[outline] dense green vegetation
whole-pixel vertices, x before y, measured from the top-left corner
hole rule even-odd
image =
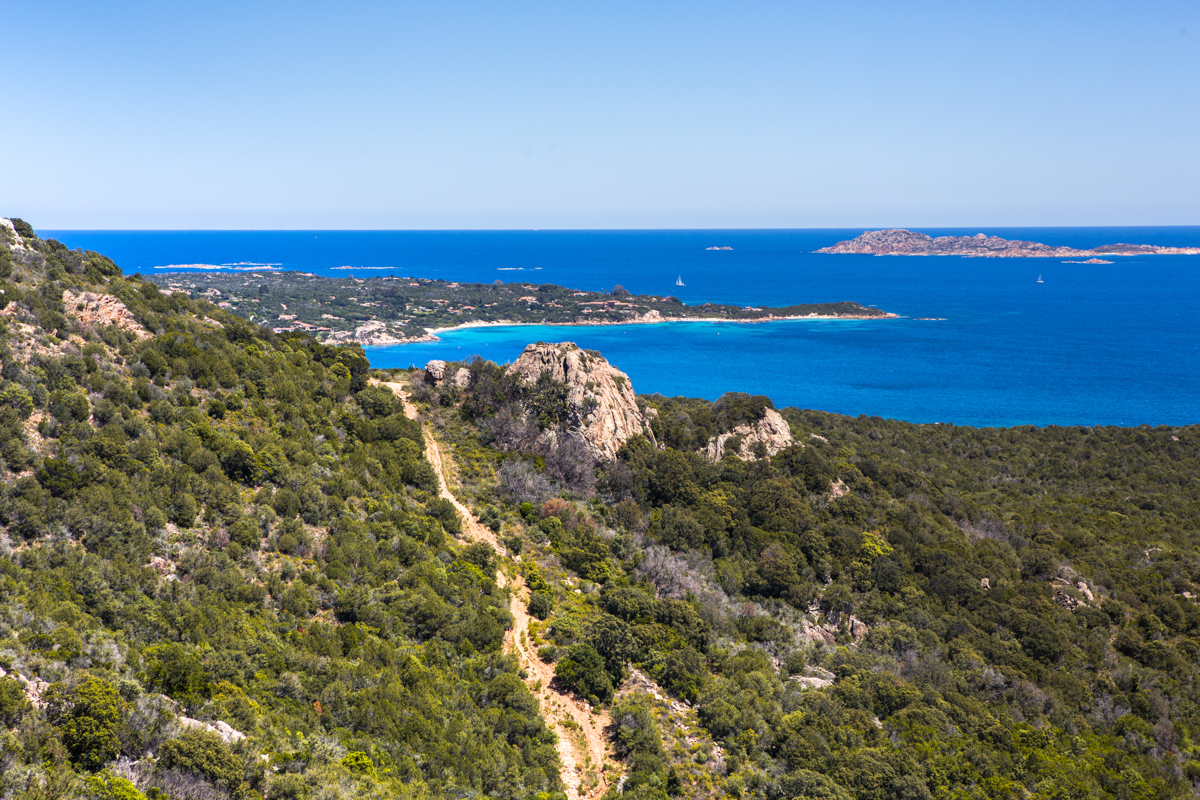
[[[452,504],[440,499],[420,431],[356,346],[330,346],[298,333],[278,334],[203,300],[163,292],[97,254],[71,251],[16,220],[17,237],[0,230],[0,797],[75,798],[561,797],[559,756],[516,661],[502,646],[512,601],[497,572],[519,570],[531,592],[529,637],[561,687],[611,710],[611,739],[626,776],[609,794],[640,798],[1161,798],[1194,796],[1200,783],[1200,428],[969,428],[782,409],[797,442],[769,458],[712,462],[697,453],[713,435],[761,417],[770,400],[736,394],[711,402],[648,395],[656,441],[630,439],[615,462],[595,464],[565,432],[562,387],[520,384],[489,362],[468,364],[469,386],[414,386],[414,399],[458,462],[457,492],[502,539],[512,559],[466,540]],[[116,297],[128,313],[96,314],[95,294]]]
[[[367,384],[368,363],[359,347],[327,347],[301,335],[279,336],[213,306],[125,277],[102,255],[74,252],[26,233],[25,242],[0,241],[5,269],[0,324],[2,458],[0,498],[0,707],[0,797],[228,797],[465,796],[524,798],[560,790],[554,742],[501,642],[510,618],[492,567],[455,542],[456,519],[430,493],[436,486],[419,431],[390,391]],[[145,331],[100,323],[62,300],[87,290],[117,296]],[[185,716],[218,730],[220,721],[246,737],[226,740]]]
[[[715,304],[685,306],[675,297],[635,296],[617,285],[611,292],[586,292],[549,284],[510,283],[468,284],[420,278],[379,277],[364,279],[339,279],[292,272],[234,273],[192,273],[155,274],[152,278],[159,286],[189,293],[193,299],[208,299],[271,328],[298,328],[326,340],[352,333],[368,323],[371,337],[419,338],[427,335],[427,330],[451,327],[470,322],[565,323],[618,323],[653,313],[665,318],[694,317],[741,320],[778,316],[832,315],[883,316],[885,312],[850,302],[796,305],[783,308],[746,308]]]
[[[654,396],[641,398],[659,411],[653,425],[660,449],[639,437],[627,443],[616,463],[600,466],[594,494],[559,480],[531,498],[529,480],[512,480],[521,452],[463,451],[479,502],[510,504],[511,524],[545,545],[543,574],[573,574],[585,591],[582,602],[559,590],[548,618],[546,658],[557,659],[560,680],[597,702],[606,702],[632,666],[693,707],[717,750],[699,756],[724,779],[717,791],[761,797],[1191,797],[1200,776],[1197,664],[1200,653],[1200,431],[1196,428],[1065,428],[969,429],[784,409],[798,442],[769,459],[713,463],[697,453],[710,436],[761,415],[768,399],[731,394],[716,403]],[[646,724],[630,711],[621,746],[644,754],[631,762],[626,791],[643,797],[666,793],[673,774],[657,749],[644,743]],[[493,369],[476,363],[472,378],[493,400],[462,402],[460,442],[508,414]],[[427,399],[452,428],[455,403],[434,392]],[[552,495],[575,490],[571,504]],[[699,785],[684,775],[685,794]]]

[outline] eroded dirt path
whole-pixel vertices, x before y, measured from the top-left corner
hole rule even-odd
[[[515,653],[522,668],[527,674],[526,685],[538,700],[543,717],[558,735],[556,747],[562,767],[561,781],[570,800],[597,800],[620,775],[604,732],[609,723],[608,712],[592,709],[589,704],[552,687],[553,667],[539,659],[529,636],[530,617],[527,611],[529,591],[519,573],[514,573],[510,582],[502,570],[496,574],[499,586],[511,585],[512,599],[510,610],[514,618],[513,628],[506,634],[506,647]],[[454,471],[451,456],[444,452],[427,424],[422,423],[427,458],[438,474],[439,496],[452,503],[464,523],[464,531],[468,538],[488,543],[502,559],[506,555],[497,535],[483,524],[449,490],[449,480]],[[420,421],[415,405],[411,402],[404,383],[384,382],[403,402],[406,415],[411,419]]]

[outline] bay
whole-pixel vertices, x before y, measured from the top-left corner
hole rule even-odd
[[[910,420],[988,426],[1030,424],[1184,425],[1200,421],[1200,256],[1111,257],[1111,265],[1070,264],[1061,259],[989,259],[820,255],[811,251],[862,232],[854,230],[596,231],[44,231],[41,235],[108,254],[128,272],[153,273],[161,265],[259,263],[334,277],[404,275],[471,282],[524,281],[602,290],[621,284],[634,293],[673,294],[689,304],[719,302],[753,306],[852,300],[900,314],[901,319],[872,321],[792,321],[748,325],[697,323],[625,326],[547,326],[475,328],[441,333],[439,342],[367,349],[373,366],[420,366],[430,359],[464,360],[476,355],[503,363],[515,359],[530,341],[569,341],[599,351],[630,376],[637,391],[713,398],[732,390],[769,395],[776,404]],[[1200,246],[1200,226],[1162,228],[920,229],[932,235],[982,233],[1083,248],[1116,242]]]

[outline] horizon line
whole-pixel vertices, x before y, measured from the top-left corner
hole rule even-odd
[[[534,228],[525,227],[493,228],[307,228],[296,227],[276,228],[100,228],[50,227],[39,229],[46,232],[79,233],[277,233],[291,232],[334,233],[374,233],[409,232],[418,233],[567,232],[695,232],[756,231],[801,231],[892,230],[896,229],[913,230],[1038,229],[1171,228],[1200,228],[1200,223],[1192,224],[1155,224],[1032,225],[996,224],[958,225],[906,225],[795,227],[599,227],[556,227]]]

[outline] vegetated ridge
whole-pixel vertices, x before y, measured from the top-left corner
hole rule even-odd
[[[867,231],[852,240],[843,241],[831,246],[819,249],[816,253],[895,255],[949,255],[975,257],[1025,258],[1030,257],[1081,257],[1105,255],[1120,256],[1168,254],[1175,255],[1200,255],[1200,248],[1184,248],[1129,244],[1114,244],[1083,250],[1018,240],[1009,240],[980,233],[973,236],[946,236],[934,237],[902,229]],[[1099,261],[1086,263],[1106,263]]]
[[[611,783],[611,773],[615,771],[605,729],[611,724],[606,713],[592,709],[569,692],[559,690],[553,681],[553,670],[536,655],[529,642],[530,617],[524,606],[529,603],[529,591],[520,573],[514,573],[513,588],[517,603],[511,607],[514,622],[506,637],[506,649],[516,653],[532,692],[538,698],[542,714],[554,728],[558,736],[556,744],[564,774],[563,784],[569,800],[589,800],[601,796]],[[478,520],[450,490],[450,476],[456,472],[452,458],[444,452],[428,426],[422,426],[426,448],[439,481],[439,496],[451,503],[464,524],[469,539],[485,543],[502,559],[507,555],[496,534]],[[410,402],[405,384],[394,382],[382,383],[402,399],[408,418],[419,421],[420,416],[415,406]],[[503,588],[509,583],[502,570],[497,575],[497,584]]]
[[[774,408],[769,398],[730,393],[715,402],[630,393],[644,429],[614,427],[597,442],[584,432],[595,401],[627,396],[558,379],[572,344],[538,345],[537,373],[476,360],[421,370],[372,371],[361,349],[256,325],[210,303],[163,292],[94,253],[69,250],[17,220],[0,224],[0,724],[0,796],[19,798],[561,798],[566,796],[740,798],[1195,797],[1200,779],[1200,427],[972,429]],[[616,768],[577,764],[555,729],[568,731],[576,753],[599,752],[574,713],[605,719]],[[572,368],[617,382],[614,366],[586,351]],[[405,389],[423,422],[412,421],[390,383]],[[454,492],[443,496],[436,463]]]
[[[166,290],[186,292],[195,299],[203,299],[280,332],[292,330],[304,331],[328,343],[351,342],[374,345],[436,340],[436,331],[475,325],[575,325],[644,324],[692,320],[752,323],[794,318],[833,317],[860,319],[890,318],[895,315],[853,302],[803,304],[784,307],[743,307],[708,303],[692,307],[671,296],[633,295],[618,285],[610,292],[586,292],[549,284],[509,283],[464,283],[418,278],[327,278],[299,272],[269,272],[261,273],[156,273],[151,279]]]

